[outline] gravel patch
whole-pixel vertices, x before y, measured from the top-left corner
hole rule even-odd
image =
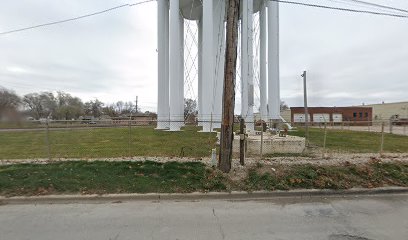
[[[363,164],[375,160],[386,162],[393,162],[395,161],[408,162],[408,153],[389,153],[381,155],[375,153],[369,154],[370,153],[354,154],[337,153],[329,155],[324,158],[320,157],[274,157],[260,160],[259,158],[247,158],[245,161],[245,168],[254,166],[260,163],[264,165],[272,165],[281,164],[285,165],[302,164],[327,165],[341,165],[347,162],[353,164]],[[0,160],[0,165],[6,165],[27,163],[36,164],[44,164],[65,161],[87,161],[91,162],[96,161],[144,161],[149,160],[163,163],[171,161],[184,162],[201,162],[209,166],[213,166],[211,158],[190,158],[186,157],[182,158],[178,157],[123,157],[121,158],[99,158],[91,159],[69,158],[63,158],[50,160],[48,159],[22,159]],[[232,164],[232,169],[238,169],[243,168],[239,163],[239,159],[233,159]]]

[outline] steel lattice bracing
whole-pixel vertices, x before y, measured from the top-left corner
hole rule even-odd
[[[222,104],[222,97],[225,57],[225,1],[221,0],[158,0],[158,121],[158,129],[169,129],[177,132],[184,124],[184,96],[198,101],[198,121],[204,132],[208,132],[220,127]],[[241,5],[241,14],[239,48],[239,60],[237,74],[241,104],[240,112],[247,122],[254,122],[253,112],[259,110],[264,121],[270,119],[275,120],[279,119],[279,107],[280,103],[279,88],[279,26],[278,3],[260,0],[242,0]],[[248,129],[253,129],[253,124],[247,124]]]

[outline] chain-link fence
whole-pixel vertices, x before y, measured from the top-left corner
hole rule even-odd
[[[0,122],[0,159],[48,159],[55,160],[63,158],[72,159],[84,159],[125,158],[138,156],[145,157],[174,157],[207,158],[218,152],[221,122],[216,120],[204,121],[197,122],[195,118],[188,121],[178,121],[166,122],[166,126],[171,130],[156,130],[157,124],[156,120],[147,118],[138,120],[131,119],[125,120],[93,120],[63,121],[48,120],[17,122]],[[255,129],[246,128],[245,149],[246,156],[260,158],[282,156],[299,156],[308,155],[322,157],[335,153],[408,153],[408,122],[394,122],[386,120],[351,122],[334,122],[310,123],[307,131],[304,123],[277,122],[257,120],[246,125]],[[240,150],[239,143],[241,138],[238,117],[234,124],[235,137],[233,143],[233,149],[234,157],[238,158]],[[213,132],[203,131],[204,125],[214,130]],[[182,126],[180,131],[170,131],[175,127]]]
[[[311,126],[314,127],[321,127],[325,125],[330,129],[343,130],[359,131],[374,132],[378,132],[376,133],[383,132],[388,133],[408,136],[408,121],[379,120],[374,120],[372,121],[365,121],[353,122],[351,121],[335,123],[331,122],[325,123],[316,123]],[[384,129],[381,128],[384,126]]]
[[[124,158],[138,156],[183,157],[189,157],[198,158],[210,156],[211,150],[216,147],[216,133],[198,132],[201,128],[195,123],[183,123],[181,131],[156,130],[157,122],[151,119],[139,120],[127,120],[92,120],[70,121],[58,121],[52,120],[20,122],[0,122],[0,159],[52,159],[69,158],[74,159],[101,158]],[[180,125],[179,121],[169,123]]]
[[[249,131],[246,137],[246,155],[249,156],[265,158],[269,157],[286,156],[292,156],[329,157],[334,154],[365,153],[408,153],[408,121],[374,120],[376,121],[318,122],[311,122],[307,124],[281,121],[275,123],[268,123],[264,121],[256,121],[254,126],[257,126],[253,132]],[[267,127],[261,127],[261,125],[267,125]]]

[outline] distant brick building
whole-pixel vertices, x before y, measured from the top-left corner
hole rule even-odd
[[[371,124],[372,118],[372,107],[308,107],[309,122],[313,124],[327,123],[336,124],[341,124],[342,122],[346,122],[353,125],[364,125]],[[305,122],[304,107],[291,107],[291,122],[295,124],[300,124]]]

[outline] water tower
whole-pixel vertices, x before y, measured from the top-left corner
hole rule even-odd
[[[157,110],[158,118],[157,129],[168,129],[172,131],[179,131],[184,124],[184,19],[196,21],[198,32],[198,117],[199,125],[203,127],[203,132],[209,132],[221,126],[223,81],[224,75],[225,47],[225,33],[226,1],[222,0],[158,0],[158,105]],[[279,64],[279,7],[277,2],[265,0],[241,0],[240,35],[240,43],[241,53],[240,57],[241,115],[246,120],[248,129],[254,129],[254,111],[254,57],[259,58],[259,73],[260,113],[263,120],[280,121]],[[259,56],[254,56],[254,35],[253,16],[259,12]]]

